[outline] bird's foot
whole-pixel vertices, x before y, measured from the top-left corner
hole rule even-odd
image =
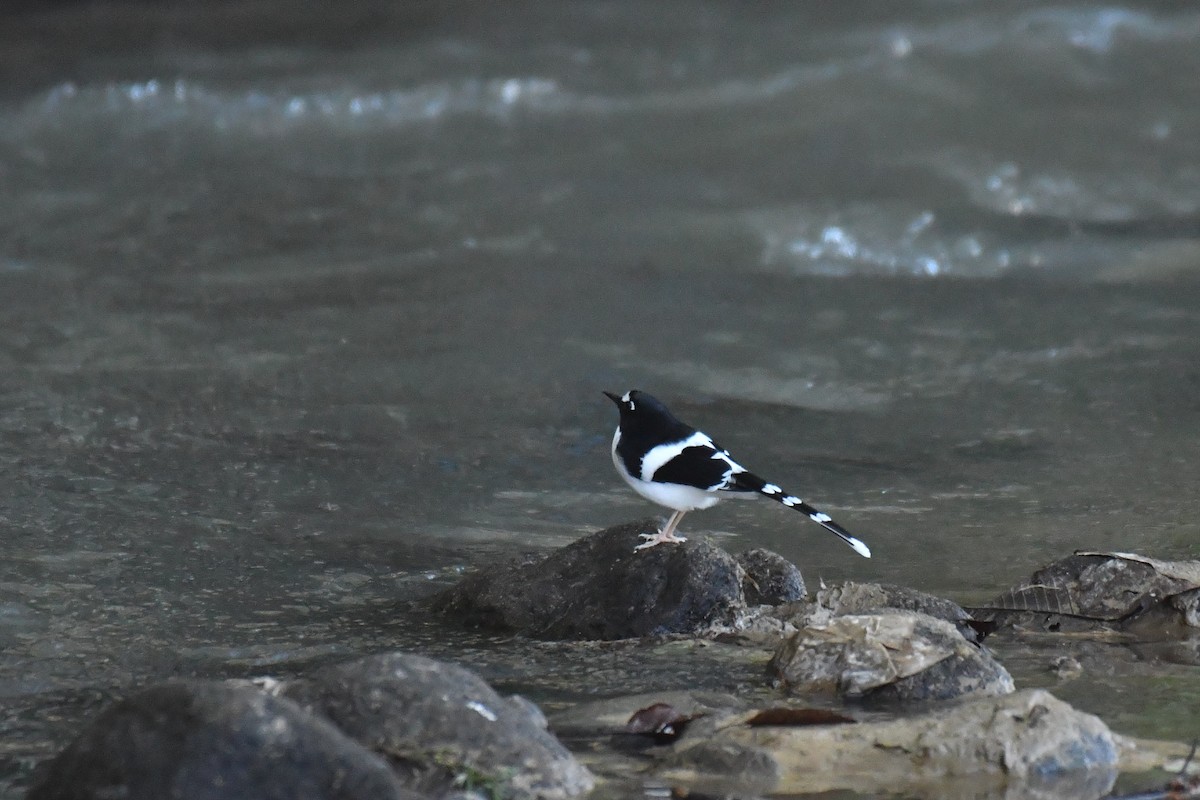
[[[646,540],[634,548],[635,552],[653,547],[659,544],[668,543],[681,543],[687,541],[685,537],[677,536],[671,531],[659,531],[653,534],[640,534],[639,537]]]

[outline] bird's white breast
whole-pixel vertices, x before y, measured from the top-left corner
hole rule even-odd
[[[626,483],[640,495],[653,502],[677,511],[688,511],[708,508],[717,504],[722,499],[716,493],[695,487],[680,484],[655,482],[630,474],[623,461],[616,452],[620,439],[620,428],[615,432],[612,444],[612,460],[617,471]],[[641,471],[643,475],[652,475],[654,470],[666,463],[670,457],[661,459],[653,468],[648,470],[644,459]],[[701,436],[711,444],[711,440],[702,434],[696,434]]]

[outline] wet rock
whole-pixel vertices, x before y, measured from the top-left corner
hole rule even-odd
[[[831,613],[837,615],[879,612],[890,609],[919,612],[953,623],[958,632],[971,643],[979,644],[996,628],[995,623],[977,620],[962,607],[950,600],[906,587],[891,584],[845,582],[824,587],[816,594],[815,601],[818,609],[826,609]]]
[[[1051,564],[984,605],[972,610],[976,617],[1008,625],[1019,625],[1053,631],[1074,631],[1101,628],[1127,628],[1141,624],[1160,624],[1167,621],[1189,627],[1200,627],[1200,561],[1168,562],[1128,553],[1080,552]]]
[[[739,553],[735,558],[745,573],[742,587],[746,605],[778,605],[804,599],[807,595],[805,584],[800,571],[796,566],[782,556],[766,549],[756,548]]]
[[[607,529],[585,537],[535,562],[484,568],[432,600],[434,610],[473,625],[513,631],[544,639],[614,639],[699,631],[717,622],[731,619],[745,604],[741,587],[744,572],[731,555],[705,541],[694,538],[681,545],[659,546],[635,553],[639,533],[652,532],[658,527],[653,520],[644,520]]]
[[[930,797],[962,797],[987,792],[987,796],[1097,797],[1105,793],[1114,779],[1124,745],[1097,717],[1077,711],[1043,690],[1029,690],[1003,697],[976,699],[933,712],[882,722],[861,722],[852,725],[752,726],[727,719],[696,720],[681,741],[666,750],[658,773],[668,779],[699,786],[728,777],[727,768],[762,792],[782,794],[848,790],[873,794],[881,791]],[[1006,783],[1014,791],[991,794]]]
[[[778,605],[766,607],[752,605],[739,613],[734,621],[725,627],[728,636],[749,643],[762,643],[790,635],[809,626],[827,624],[834,616],[892,611],[917,611],[952,623],[969,642],[978,643],[987,635],[978,628],[983,627],[960,606],[949,600],[905,587],[887,584],[845,582],[828,585],[823,584],[811,601],[804,597],[798,600],[784,600]]]
[[[915,702],[1012,693],[1015,688],[1010,674],[985,650],[967,641],[951,623],[920,613],[896,611],[876,614],[854,614],[833,616],[824,621],[814,621],[787,637],[773,655],[768,669],[793,692],[825,693],[879,702]]]
[[[110,707],[58,756],[40,769],[27,800],[100,800],[113,797],[128,800],[223,800],[227,798],[341,800],[375,799],[418,800],[422,796],[406,789],[383,761],[325,721],[314,716],[292,702],[254,689],[207,682],[179,682],[148,688]]]
[[[1075,657],[1068,655],[1061,655],[1054,658],[1048,669],[1061,680],[1068,680],[1073,679],[1081,675],[1084,671],[1081,662]]]
[[[889,584],[848,582],[822,587],[815,596],[816,603],[821,607],[828,609],[835,615],[860,614],[892,609],[918,612],[953,623],[971,618],[968,612],[953,601],[905,587]]]
[[[339,728],[368,748],[387,757],[409,785],[435,796],[466,780],[502,797],[559,799],[577,796],[592,789],[593,778],[546,728],[545,720],[537,706],[519,697],[502,698],[487,683],[466,669],[412,654],[395,653],[371,657],[323,668],[282,686],[282,695],[333,721]]]

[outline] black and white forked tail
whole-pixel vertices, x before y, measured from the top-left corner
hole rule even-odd
[[[741,472],[732,476],[733,489],[739,491],[756,491],[788,507],[793,508],[805,514],[812,520],[841,539],[863,557],[871,558],[870,550],[865,543],[852,535],[844,528],[832,520],[830,516],[808,504],[798,497],[785,493],[779,486],[769,483],[749,472]]]

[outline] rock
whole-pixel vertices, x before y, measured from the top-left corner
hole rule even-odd
[[[545,718],[534,704],[520,697],[502,698],[471,671],[415,655],[391,653],[318,669],[309,676],[288,682],[264,681],[265,689],[212,682],[176,682],[139,692],[106,711],[60,755],[42,768],[28,797],[32,800],[79,800],[118,797],[131,799],[168,797],[183,800],[306,798],[337,800],[448,797],[459,787],[493,796],[563,800],[591,791],[594,779],[546,729]]]
[[[758,792],[776,794],[811,794],[844,790],[874,795],[881,792],[929,797],[1098,797],[1105,793],[1114,781],[1123,743],[1097,717],[1077,711],[1043,690],[1029,690],[999,698],[975,699],[934,712],[881,722],[801,726],[752,726],[726,718],[703,718],[692,723],[683,739],[665,750],[657,775],[690,786],[723,785],[731,779]]]
[[[976,695],[1000,695],[1014,691],[1012,677],[988,652],[966,640],[951,623],[919,613],[896,611],[887,613],[832,616],[825,622],[815,621],[786,638],[773,655],[768,669],[792,691],[803,693],[828,693],[880,702],[913,702],[948,699]]]
[[[848,582],[821,588],[815,598],[817,609],[826,609],[831,613],[837,615],[870,613],[890,609],[919,612],[953,623],[958,632],[971,643],[979,644],[996,628],[994,623],[975,620],[966,610],[953,601],[906,587],[890,584]]]
[[[1200,561],[1168,562],[1128,553],[1079,552],[1035,572],[1028,581],[1015,585],[991,601],[972,611],[977,618],[995,621],[1001,624],[1034,626],[1051,631],[1075,631],[1102,628],[1125,628],[1139,624],[1161,625],[1166,619],[1185,627],[1200,627]]]
[[[916,611],[953,623],[958,632],[971,643],[982,642],[993,625],[976,621],[961,607],[949,600],[905,587],[887,584],[844,582],[820,587],[811,601],[804,597],[799,600],[779,598],[781,604],[770,606],[750,606],[738,614],[733,622],[723,627],[727,636],[744,642],[762,644],[769,640],[788,636],[803,628],[826,624],[835,616],[893,611]],[[771,557],[783,559],[767,551]]]
[[[814,597],[819,606],[829,609],[834,615],[859,614],[894,609],[918,612],[954,623],[971,618],[966,610],[952,601],[906,587],[888,584],[847,582],[821,588]]]
[[[1083,674],[1083,667],[1080,661],[1075,657],[1068,655],[1061,655],[1054,658],[1047,669],[1054,674],[1061,680],[1068,680],[1078,677]]]
[[[408,783],[430,794],[441,794],[463,778],[500,796],[554,800],[585,794],[594,786],[592,777],[545,727],[545,719],[537,707],[522,698],[502,698],[477,675],[460,667],[411,654],[393,653],[326,667],[282,685],[282,695],[333,721],[338,727],[366,747],[389,758]]]
[[[778,554],[762,548],[756,548],[739,553],[735,558],[745,573],[742,586],[746,605],[778,605],[804,599],[807,595],[804,581],[800,571],[795,565]]]
[[[544,639],[616,639],[675,633],[693,633],[731,617],[745,605],[741,588],[743,572],[733,557],[706,541],[693,539],[678,545],[662,545],[635,553],[639,534],[657,529],[653,520],[644,520],[607,529],[585,537],[534,562],[483,568],[432,600],[434,611],[474,625],[518,632]]]
[[[160,800],[226,800],[233,797],[260,800],[364,800],[368,798],[418,800],[421,796],[406,789],[383,761],[325,721],[314,716],[292,702],[254,689],[211,682],[189,681],[149,687],[104,710],[61,754],[40,768],[27,800]]]

